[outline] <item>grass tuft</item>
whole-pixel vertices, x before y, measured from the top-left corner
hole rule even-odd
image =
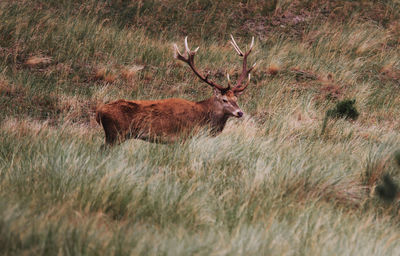
[[[387,202],[393,202],[394,200],[398,195],[399,188],[398,186],[388,174],[385,174],[383,177],[382,183],[376,187],[376,192],[378,196],[382,199]]]
[[[358,110],[354,107],[355,101],[356,100],[352,99],[354,100],[346,100],[340,101],[336,104],[334,108],[327,110],[323,123],[321,134],[321,135],[324,134],[327,124],[329,118],[333,118],[335,119],[340,118],[356,120],[358,118],[359,114]]]

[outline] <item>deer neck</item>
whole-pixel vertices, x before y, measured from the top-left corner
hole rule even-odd
[[[211,127],[212,132],[217,134],[218,133],[222,131],[229,117],[230,116],[224,113],[221,105],[215,96],[210,97],[212,98],[198,102],[197,103],[202,109],[204,119],[206,124],[210,125]]]

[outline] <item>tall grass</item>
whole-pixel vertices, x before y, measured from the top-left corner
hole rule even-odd
[[[398,30],[398,3],[394,1],[372,3],[310,1],[294,4],[289,1],[209,1],[5,1],[0,4],[0,77],[0,253],[6,255],[134,255],[141,254],[192,255],[247,255],[251,254],[284,255],[399,255],[398,199],[388,202],[379,199],[375,192],[384,175],[390,175],[396,183],[399,179],[399,167],[393,159],[400,141],[397,124],[400,74]],[[210,96],[209,88],[197,81],[187,69],[172,58],[172,42],[182,46],[183,35],[189,35],[190,46],[200,46],[196,65],[211,72],[212,78],[223,84],[226,71],[235,79],[240,69],[240,61],[226,40],[232,32],[243,47],[255,34],[256,45],[250,61],[258,61],[251,85],[240,98],[240,105],[247,113],[243,120],[230,120],[223,133],[214,138],[202,133],[188,140],[166,145],[133,140],[105,151],[98,150],[105,139],[101,129],[94,120],[93,112],[97,104],[120,98],[135,99],[151,99],[173,97],[200,100]],[[355,99],[360,116],[355,122],[343,119],[328,120],[324,135],[320,135],[326,111],[343,99]]]
[[[23,251],[33,253],[64,253],[81,254],[120,250],[124,250],[128,253],[143,252],[153,254],[162,253],[173,254],[202,253],[243,254],[261,251],[277,254],[330,254],[341,247],[344,253],[394,253],[398,251],[396,217],[383,203],[375,202],[362,178],[366,169],[366,163],[388,157],[396,148],[399,136],[377,143],[359,141],[355,143],[337,142],[316,143],[314,139],[291,138],[290,143],[283,138],[259,135],[260,128],[249,120],[229,127],[219,138],[200,136],[182,144],[162,145],[139,142],[127,143],[106,153],[98,152],[100,133],[79,129],[55,129],[37,124],[7,122],[2,130],[1,167],[2,171],[1,196],[5,210],[2,214],[3,252],[18,254]],[[288,127],[276,127],[282,133],[288,133]]]

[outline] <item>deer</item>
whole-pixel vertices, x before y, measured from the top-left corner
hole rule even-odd
[[[244,53],[240,48],[231,34],[231,44],[238,55],[243,58],[242,65],[242,70],[236,81],[236,85],[232,85],[228,72],[227,77],[228,82],[226,88],[214,82],[209,79],[209,74],[205,75],[200,72],[196,67],[194,63],[194,58],[199,48],[192,50],[188,47],[187,35],[184,40],[185,51],[183,55],[179,50],[177,44],[174,44],[174,58],[187,64],[193,72],[199,79],[213,88],[213,94],[211,98],[196,102],[180,98],[171,98],[155,100],[128,100],[122,99],[105,104],[97,108],[96,113],[96,121],[103,127],[105,134],[105,144],[102,146],[111,146],[121,143],[130,138],[134,138],[152,142],[169,143],[177,141],[180,138],[186,138],[200,130],[206,128],[210,131],[211,135],[215,136],[222,132],[229,117],[241,118],[244,114],[238,105],[238,97],[248,87],[251,77],[250,73],[256,65],[256,62],[249,68],[247,64],[247,59],[253,48],[254,44],[254,38],[253,36],[249,49]]]

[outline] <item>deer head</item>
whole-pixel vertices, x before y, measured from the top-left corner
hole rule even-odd
[[[247,66],[247,57],[251,52],[254,45],[254,36],[252,39],[251,44],[247,52],[243,53],[237,44],[232,35],[231,36],[231,43],[238,55],[243,58],[242,71],[234,86],[231,85],[229,74],[227,74],[228,83],[227,87],[224,87],[215,83],[215,82],[209,80],[209,73],[205,76],[200,73],[196,68],[194,64],[194,59],[195,55],[199,48],[199,47],[192,51],[188,46],[187,37],[185,37],[185,51],[182,55],[176,44],[174,44],[175,52],[175,58],[187,63],[194,73],[204,82],[213,87],[214,95],[214,107],[217,111],[221,112],[225,115],[230,116],[234,116],[239,118],[243,116],[243,112],[240,108],[237,103],[237,96],[241,94],[247,87],[250,81],[250,73],[256,65],[255,62],[249,69]],[[247,77],[247,82],[243,84],[246,79]]]

